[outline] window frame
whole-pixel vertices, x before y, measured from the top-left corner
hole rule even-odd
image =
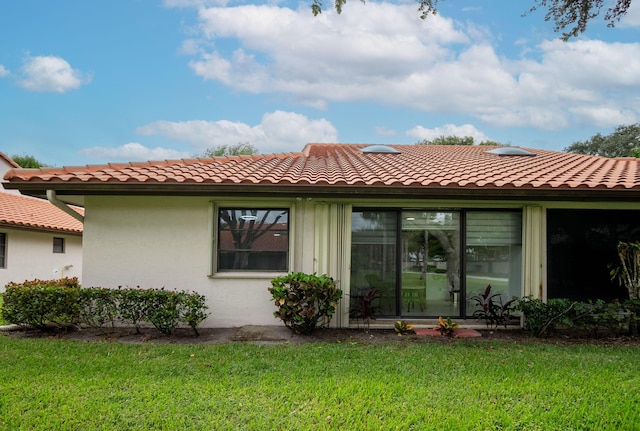
[[[8,236],[6,232],[0,232],[0,269],[3,269],[7,268],[7,260]]]
[[[66,252],[65,241],[66,243],[65,238],[61,237],[53,237],[53,253],[56,254],[63,254]]]
[[[211,265],[209,277],[224,277],[233,278],[237,277],[250,278],[271,278],[275,276],[288,273],[293,266],[293,229],[294,211],[293,207],[290,203],[286,203],[281,202],[269,202],[254,204],[246,204],[242,202],[220,202],[214,203],[211,207],[211,248]],[[287,215],[287,233],[288,237],[286,255],[286,269],[220,269],[220,210],[233,210],[286,211]]]

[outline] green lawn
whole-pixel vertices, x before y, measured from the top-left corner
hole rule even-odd
[[[640,346],[614,347],[584,345],[521,344],[505,342],[470,341],[414,343],[410,341],[380,345],[316,343],[297,345],[222,344],[218,345],[166,345],[80,342],[49,339],[13,339],[0,335],[0,430],[353,430],[640,430]]]

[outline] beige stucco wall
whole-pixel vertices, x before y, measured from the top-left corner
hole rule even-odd
[[[82,254],[82,238],[79,236],[1,228],[0,232],[6,233],[7,237],[6,262],[6,268],[0,268],[0,291],[4,291],[4,286],[10,282],[22,282],[26,280],[40,279],[45,280],[67,277],[78,277],[81,282]],[[53,237],[60,237],[65,238],[65,253],[53,253]]]
[[[276,325],[281,323],[272,315],[275,308],[267,290],[273,277],[283,274],[273,273],[212,273],[213,223],[213,205],[240,205],[240,201],[218,200],[202,197],[89,197],[85,201],[83,286],[116,287],[121,286],[195,291],[206,296],[211,315],[201,326],[208,327],[235,327],[245,325]],[[290,233],[292,244],[291,271],[313,270],[313,238],[302,239],[306,232],[313,231],[313,214],[305,214],[307,203],[292,200],[269,205],[291,207]],[[249,205],[256,206],[262,202],[253,200]]]

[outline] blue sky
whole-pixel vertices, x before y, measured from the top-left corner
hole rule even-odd
[[[238,2],[219,0],[24,0],[0,2],[0,151],[10,155],[32,155],[42,162],[56,166],[183,158],[220,145],[250,142],[262,153],[300,151],[307,142],[408,144],[445,135],[472,136],[478,141],[491,140],[523,147],[559,150],[599,133],[610,134],[617,125],[640,123],[640,0],[634,3],[629,14],[613,29],[597,18],[585,35],[566,43],[560,41],[541,11],[521,17],[532,3],[509,0],[441,0],[439,14],[420,21],[416,2],[389,3],[349,1],[340,16],[331,10],[313,18],[309,2]]]

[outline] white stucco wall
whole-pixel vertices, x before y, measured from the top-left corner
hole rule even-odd
[[[10,229],[0,229],[0,232],[6,233],[7,237],[6,260],[6,268],[0,268],[0,291],[4,291],[4,286],[10,282],[22,282],[26,280],[40,279],[45,280],[56,279],[64,277],[77,277],[81,282],[82,254],[82,236],[69,235]],[[53,237],[60,237],[65,239],[65,253],[53,253]]]
[[[98,197],[86,196],[85,203],[83,286],[160,288],[195,291],[206,296],[211,316],[203,323],[202,327],[235,327],[245,325],[276,325],[281,323],[273,315],[275,308],[267,290],[273,277],[282,274],[245,272],[211,274],[213,205],[211,198],[189,197]],[[296,242],[296,232],[290,232],[297,254],[290,259],[294,264],[290,271],[313,267],[313,240]],[[297,221],[305,219],[299,212],[291,211]],[[295,202],[279,202],[278,206],[285,204],[294,207]],[[304,223],[291,223],[300,229],[304,229]],[[244,201],[243,205],[260,205],[255,201],[248,203]]]

